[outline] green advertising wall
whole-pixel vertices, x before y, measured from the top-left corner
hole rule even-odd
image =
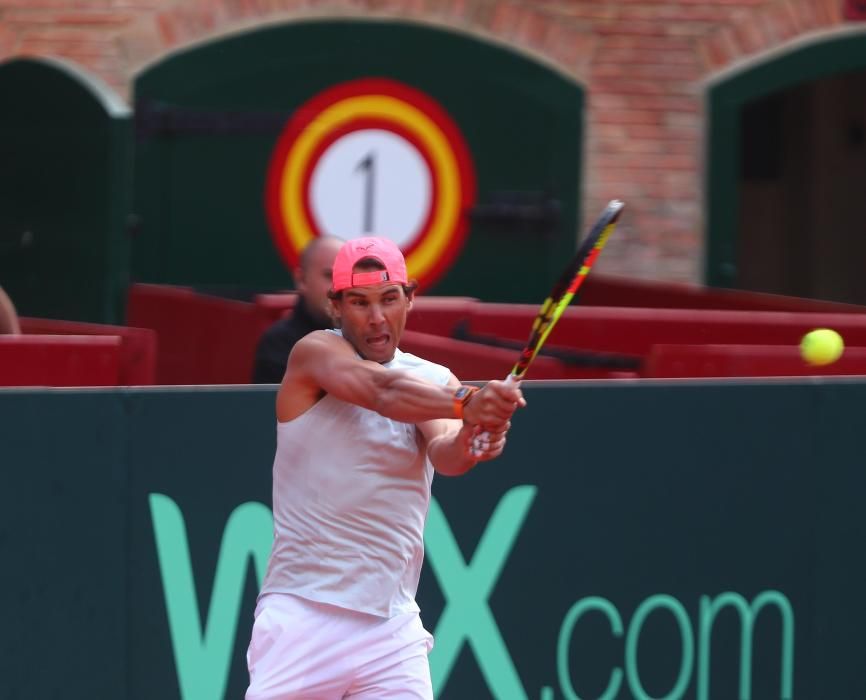
[[[516,417],[505,456],[458,479],[437,478],[426,533],[427,557],[419,595],[424,623],[437,637],[430,663],[438,698],[610,698],[857,698],[866,696],[863,673],[866,573],[862,553],[866,529],[861,419],[866,382],[814,379],[801,382],[679,383],[641,382],[526,383],[529,406]],[[102,698],[211,700],[242,697],[246,681],[244,654],[250,633],[255,596],[271,542],[270,471],[274,444],[273,387],[264,388],[0,391],[0,562],[0,696],[7,698]]]

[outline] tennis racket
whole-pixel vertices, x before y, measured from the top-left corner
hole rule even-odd
[[[558,320],[574,297],[588,274],[615,228],[625,204],[618,200],[611,200],[608,204],[579,247],[576,253],[562,273],[534,319],[529,338],[516,363],[505,380],[516,384],[521,381]],[[480,454],[482,443],[489,440],[489,434],[483,431],[473,439],[473,454]]]

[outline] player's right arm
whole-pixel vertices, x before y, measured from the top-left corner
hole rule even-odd
[[[339,335],[323,331],[316,331],[302,338],[293,348],[277,399],[277,418],[282,422],[294,419],[308,410],[326,393],[346,402],[370,409],[396,421],[415,423],[454,416],[454,388],[430,383],[403,370],[387,369],[378,363],[360,358],[351,345]],[[470,402],[473,421],[477,424],[500,425],[509,419],[517,403],[523,403],[519,393],[512,395],[488,386],[477,393]]]

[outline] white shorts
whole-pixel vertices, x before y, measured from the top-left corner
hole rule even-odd
[[[423,627],[418,613],[406,613],[388,619],[311,601],[291,595],[269,594],[261,597],[257,606],[247,660],[250,678],[245,700],[333,700],[345,698],[356,700],[392,699],[407,700],[433,700],[432,687],[427,655],[433,645],[433,638]]]

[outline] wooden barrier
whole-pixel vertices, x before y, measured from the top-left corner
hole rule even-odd
[[[400,345],[403,350],[448,367],[462,381],[488,381],[492,379],[503,379],[512,369],[518,357],[518,351],[448,338],[443,336],[406,330]],[[571,365],[557,358],[540,356],[532,364],[531,379],[623,378],[638,376],[637,371],[617,370]]]
[[[699,369],[708,356],[705,350],[687,362],[684,356],[702,346],[782,346],[795,358],[801,337],[812,328],[829,327],[839,331],[849,348],[866,347],[866,314],[850,312],[860,307],[747,294],[738,297],[732,292],[728,301],[801,306],[822,311],[783,311],[687,308],[649,308],[582,306],[568,308],[547,342],[546,350],[597,354],[597,358],[576,358],[576,364],[542,357],[532,369],[532,378],[579,378],[690,375],[649,374],[674,371],[658,353],[673,352],[656,350],[652,368],[646,367],[650,355],[657,346],[677,346],[678,368],[695,367],[696,376],[709,376]],[[246,302],[205,295],[188,288],[136,284],[130,289],[128,319],[131,325],[148,327],[158,334],[160,349],[155,380],[163,384],[246,384],[251,376],[255,347],[263,330],[293,309],[296,293],[264,294]],[[469,297],[417,297],[408,318],[402,348],[451,367],[461,379],[487,379],[505,376],[518,350],[486,346],[478,341],[503,339],[519,345],[525,342],[538,309],[537,305],[484,303]],[[760,351],[749,362],[745,376],[760,376],[757,367],[769,367],[764,375],[817,373],[809,366],[773,365],[759,362]],[[733,372],[732,359],[714,361],[714,372]],[[861,373],[860,364],[845,361],[844,373]],[[748,353],[744,350],[737,355],[741,367]],[[663,299],[662,290],[655,286],[655,301]]]
[[[684,378],[737,377],[866,375],[866,348],[861,347],[847,348],[840,359],[828,365],[810,365],[801,358],[798,347],[763,345],[672,345],[660,344],[652,347],[643,368],[642,376],[661,378]]]
[[[0,335],[0,386],[57,387],[114,386],[119,384],[122,349],[122,340],[119,336],[67,335],[23,335]]]
[[[157,336],[153,330],[143,328],[28,317],[21,317],[22,332],[27,335],[57,336],[105,336],[120,339],[120,353],[117,379],[114,384],[124,386],[143,386],[156,384]]]
[[[749,310],[838,313],[866,313],[866,307],[851,304],[731,289],[721,289],[681,283],[645,280],[593,273],[584,284],[580,296],[580,304],[587,306],[606,306],[652,308],[739,310]]]
[[[271,321],[272,311],[250,303],[201,294],[184,287],[136,284],[131,287],[128,297],[127,320],[130,325],[152,329],[158,336],[159,353],[156,365],[156,379],[158,384],[244,384],[250,382],[255,347],[261,333]]]
[[[567,310],[548,340],[550,344],[596,351],[646,355],[654,344],[745,344],[797,346],[805,333],[815,328],[828,327],[837,330],[849,346],[866,346],[866,315],[845,314],[750,311],[592,307],[575,307]],[[471,316],[469,326],[471,332],[521,340],[525,339],[538,308],[527,305],[483,304]]]

